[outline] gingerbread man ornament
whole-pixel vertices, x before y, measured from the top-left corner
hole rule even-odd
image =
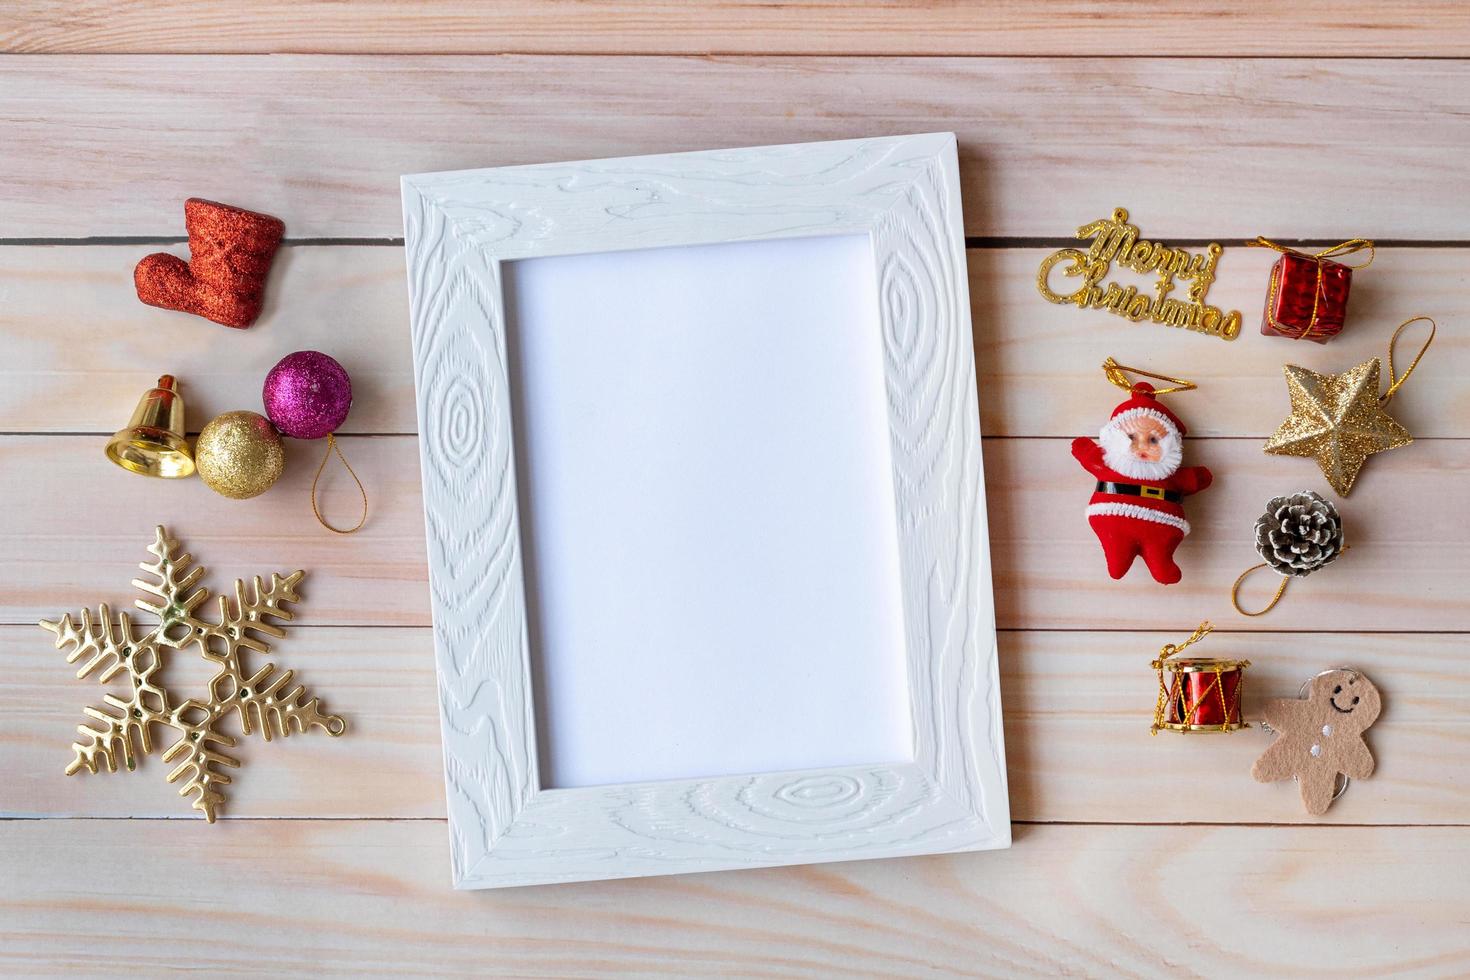
[[[1374,760],[1363,738],[1363,733],[1378,718],[1382,704],[1378,690],[1366,676],[1355,670],[1344,668],[1324,672],[1312,680],[1306,699],[1276,699],[1266,702],[1263,713],[1266,724],[1278,734],[1276,740],[1254,764],[1251,771],[1257,781],[1268,782],[1296,777],[1305,809],[1316,816],[1326,812],[1334,797],[1339,772],[1351,778],[1367,778],[1374,770]]]

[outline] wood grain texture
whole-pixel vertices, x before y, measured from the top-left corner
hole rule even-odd
[[[126,273],[152,245],[55,249],[0,247],[0,432],[48,435],[0,438],[0,622],[23,622],[97,597],[127,598],[139,540],[158,519],[183,522],[216,580],[275,566],[309,568],[303,623],[419,623],[294,631],[310,682],[352,719],[354,738],[251,745],[235,801],[238,814],[347,820],[0,820],[0,974],[166,973],[188,962],[227,972],[772,975],[1461,976],[1470,971],[1464,916],[1470,870],[1463,827],[1020,827],[1010,852],[451,895],[443,823],[361,818],[442,814],[414,441],[352,439],[346,448],[374,494],[373,524],[353,541],[318,532],[304,503],[315,446],[295,447],[285,484],[257,502],[235,506],[202,489],[107,476],[95,435],[119,425],[168,347],[193,383],[192,415],[257,405],[262,371],[287,349],[322,346],[347,361],[360,388],[352,432],[414,432],[399,248],[286,248],[265,319],[217,357],[212,325],[136,307]],[[181,199],[200,192],[283,214],[294,237],[397,236],[399,172],[937,129],[960,132],[968,235],[1061,238],[1120,203],[1156,238],[1465,239],[1466,62],[1338,60],[1359,55],[1466,57],[1470,8],[1453,0],[1233,0],[1198,9],[1147,2],[941,3],[390,3],[20,0],[0,8],[0,48],[39,51],[726,52],[760,57],[0,58],[2,238],[182,237]],[[1465,823],[1464,636],[1321,632],[1325,630],[1465,629],[1464,456],[1448,441],[1425,442],[1374,460],[1344,511],[1362,546],[1259,622],[1233,617],[1223,591],[1251,556],[1244,526],[1263,497],[1301,485],[1294,459],[1266,467],[1254,444],[1194,440],[1188,450],[1222,479],[1192,507],[1184,593],[1103,583],[1097,544],[1070,522],[1086,497],[1062,443],[989,439],[985,447],[1000,617],[1028,630],[1000,635],[1012,801],[1021,820],[1293,821],[1303,819],[1291,785],[1257,786],[1245,774],[1261,735],[1167,742],[1142,735],[1153,694],[1144,661],[1203,617],[1255,632],[1206,641],[1253,658],[1251,697],[1285,693],[1319,665],[1348,661],[1366,669],[1388,690],[1384,720],[1369,734],[1382,768],[1328,813],[1330,823]],[[970,252],[982,427],[989,435],[1068,436],[1092,430],[1110,402],[1094,372],[1105,353],[1195,375],[1207,385],[1178,406],[1197,435],[1261,437],[1275,417],[1282,360],[1325,370],[1376,353],[1389,326],[1418,311],[1441,317],[1441,339],[1393,409],[1420,438],[1466,439],[1463,251],[1387,250],[1356,282],[1349,333],[1323,350],[1246,337],[1233,346],[1045,307],[1029,282],[1043,249]],[[59,776],[85,686],[60,671],[40,629],[0,626],[0,815],[161,816],[178,812],[160,766],[113,778]],[[1213,297],[1252,321],[1261,255],[1230,249]],[[1109,56],[1006,60],[927,57],[992,53]],[[1180,632],[1100,634],[1097,623]]]
[[[1135,0],[951,4],[933,0],[761,3],[725,0],[692,4],[671,0],[578,2],[574,0],[432,0],[406,4],[380,0],[347,4],[319,0],[258,2],[244,7],[221,0],[156,0],[146,4],[17,0],[0,13],[0,51],[71,53],[257,53],[302,52],[399,54],[464,53],[551,53],[975,55],[1119,55],[1139,50],[1216,55],[1395,56],[1470,54],[1470,16],[1455,0],[1302,0],[1285,13],[1278,4],[1256,0],[1222,0],[1205,9]]]
[[[436,720],[432,644],[428,629],[298,628],[299,619],[274,646],[273,661],[297,670],[297,679],[347,721],[351,738],[293,737],[265,742],[258,737],[242,738],[230,752],[241,760],[222,817],[340,817],[442,818],[444,812],[441,749]],[[61,775],[84,705],[100,702],[101,693],[118,685],[98,685],[95,676],[80,682],[45,632],[34,626],[0,626],[0,650],[4,651],[5,683],[0,689],[0,751],[8,776],[0,786],[0,816],[116,816],[200,819],[164,780],[173,766],[160,760],[175,735],[158,729],[154,754],[141,758],[137,772]],[[192,649],[168,657],[163,681],[180,697],[201,697],[210,672]],[[302,610],[310,605],[311,576],[304,581]],[[241,736],[233,721],[225,726],[229,734]]]
[[[1461,519],[1470,493],[1470,440],[1425,440],[1371,459],[1342,512],[1353,552],[1331,568],[1294,585],[1281,607],[1263,619],[1245,621],[1230,610],[1229,584],[1257,559],[1250,532],[1268,498],[1303,487],[1325,488],[1312,461],[1265,456],[1255,440],[1193,439],[1185,444],[1188,461],[1214,469],[1218,484],[1189,501],[1188,516],[1194,530],[1178,551],[1185,580],[1168,588],[1151,585],[1140,566],[1121,585],[1107,579],[1100,549],[1082,514],[1094,481],[1071,459],[1066,439],[986,439],[984,452],[997,622],[1004,629],[1191,629],[1204,617],[1250,630],[1470,631],[1470,525]],[[416,440],[411,437],[348,437],[340,441],[373,499],[368,527],[348,539],[318,529],[306,500],[320,445],[288,442],[288,466],[280,484],[251,504],[220,499],[197,481],[143,481],[104,462],[99,436],[0,437],[0,485],[14,532],[0,536],[0,623],[23,624],[88,601],[123,599],[154,524],[166,520],[223,582],[264,569],[305,568],[312,577],[301,614],[310,625],[429,625],[429,609]],[[355,508],[355,489],[339,470],[323,483],[327,507]],[[1249,583],[1248,597],[1266,598],[1276,581],[1265,571]],[[78,487],[88,487],[85,510],[73,507]]]
[[[455,883],[471,888],[1005,847],[1009,836],[974,372],[955,138],[947,133],[403,177],[403,205],[433,614]],[[541,789],[537,775],[530,639],[536,628],[527,610],[510,394],[510,328],[501,278],[504,261],[562,254],[859,233],[871,235],[883,376],[887,402],[914,751],[913,763],[567,789]]]
[[[287,440],[287,469],[279,483],[252,504],[218,496],[197,480],[144,480],[108,463],[103,453],[106,437],[0,436],[0,493],[9,508],[7,533],[0,536],[1,623],[26,623],[106,599],[116,609],[132,601],[131,582],[160,522],[184,540],[218,587],[238,577],[301,568],[308,572],[297,621],[309,625],[428,625],[428,597],[420,487],[415,440],[348,437],[338,442],[371,494],[368,525],[352,537],[335,536],[318,527],[309,505],[309,488],[323,445]],[[319,498],[329,515],[354,515],[360,505],[355,485],[334,465],[325,472]]]
[[[1013,806],[1019,820],[1146,823],[1463,824],[1470,822],[1470,682],[1462,668],[1466,642],[1463,635],[1307,633],[1214,633],[1196,648],[1201,656],[1250,659],[1243,703],[1244,716],[1254,727],[1227,735],[1148,734],[1158,682],[1147,664],[1166,642],[1181,643],[1189,631],[1172,633],[1002,633],[1003,690]],[[1323,818],[1307,815],[1291,782],[1263,785],[1250,781],[1251,764],[1272,742],[1259,727],[1263,700],[1296,696],[1302,683],[1321,670],[1345,664],[1363,670],[1383,690],[1384,714],[1365,737],[1379,764],[1371,779],[1357,780]],[[1225,630],[1239,625],[1223,618],[1215,620]]]
[[[1034,285],[1038,267],[1050,249],[972,249],[969,254],[983,427],[987,436],[1095,435],[1122,394],[1105,383],[1100,367],[1103,357],[1194,380],[1200,388],[1163,399],[1185,422],[1191,436],[1247,437],[1264,441],[1287,415],[1289,402],[1282,365],[1294,362],[1321,372],[1342,372],[1374,356],[1386,359],[1389,339],[1400,322],[1419,313],[1433,315],[1441,326],[1429,352],[1390,410],[1417,438],[1460,438],[1468,434],[1463,420],[1470,416],[1470,334],[1460,326],[1470,320],[1470,250],[1455,248],[1380,248],[1371,267],[1355,275],[1346,330],[1327,345],[1261,336],[1260,319],[1274,252],[1259,248],[1227,247],[1208,301],[1224,310],[1240,310],[1244,319],[1241,337],[1229,342],[1185,330],[1047,303]],[[1401,371],[1428,335],[1426,324],[1405,330],[1397,354]],[[1124,286],[1145,284],[1144,278],[1121,269],[1108,277]]]
[[[241,409],[263,412],[261,390],[266,373],[287,352],[302,349],[328,350],[346,366],[352,378],[354,403],[342,433],[410,433],[416,431],[402,248],[287,246],[276,252],[260,320],[247,330],[233,330],[187,314],[145,306],[136,298],[132,270],[142,256],[162,249],[186,257],[185,244],[111,246],[0,246],[0,352],[0,429],[11,432],[110,432],[124,426],[137,400],[165,370],[178,378],[191,433],[222,412]]]
[[[247,331],[230,331],[188,315],[145,307],[136,301],[130,273],[135,262],[159,245],[17,246],[0,248],[0,350],[0,428],[14,432],[109,433],[124,423],[136,400],[164,368],[181,378],[191,430],[223,411],[259,407],[262,378],[283,352],[299,348],[328,350],[350,370],[356,397],[344,433],[407,434],[416,432],[403,253],[397,246],[287,246],[278,253],[261,319]],[[1288,400],[1280,366],[1289,360],[1320,371],[1339,371],[1384,352],[1393,327],[1411,314],[1430,313],[1443,325],[1430,352],[1392,411],[1417,438],[1464,437],[1470,402],[1470,316],[1470,248],[1381,248],[1371,268],[1355,277],[1348,330],[1326,347],[1262,337],[1255,332],[1273,252],[1239,247],[1227,249],[1210,298],[1225,309],[1241,309],[1247,324],[1243,337],[1231,344],[1188,332],[1045,303],[1033,282],[1046,248],[971,248],[967,256],[982,430],[989,436],[1069,436],[1095,432],[1115,401],[1098,368],[1104,355],[1196,379],[1201,390],[1172,401],[1194,435],[1266,437],[1285,415]],[[1416,328],[1405,335],[1401,353],[1407,358],[1417,347]],[[1119,272],[1119,282],[1145,281]]]
[[[1459,539],[1470,444],[1461,440],[1423,441],[1370,461],[1351,497],[1340,505],[1351,554],[1322,574],[1294,583],[1280,606],[1268,616],[1248,621],[1231,610],[1230,588],[1237,575],[1260,560],[1253,546],[1253,526],[1269,498],[1304,487],[1326,489],[1313,461],[1266,456],[1254,440],[1186,440],[1186,462],[1211,468],[1217,479],[1207,492],[1189,498],[1185,510],[1193,529],[1175,556],[1185,573],[1182,583],[1166,587],[1150,585],[1142,567],[1135,567],[1121,585],[1108,579],[1100,546],[1080,515],[1095,481],[1071,457],[1064,440],[994,440],[986,444],[999,623],[1007,628],[1135,629],[1193,627],[1204,618],[1246,629],[1336,630],[1464,630],[1470,610],[1470,582],[1457,571],[1465,561]],[[1242,601],[1251,608],[1262,606],[1280,581],[1265,570],[1246,583]],[[1405,515],[1405,494],[1413,497],[1414,520]]]
[[[1152,59],[577,58],[573,57],[51,56],[0,60],[0,110],[7,128],[0,150],[6,237],[180,236],[182,198],[199,195],[285,216],[289,237],[397,237],[400,229],[396,174],[931,131],[955,131],[960,139],[966,234],[986,236],[1063,236],[1123,203],[1152,238],[1251,237],[1264,231],[1304,238],[1460,239],[1470,221],[1470,179],[1460,157],[1470,138],[1470,63],[1463,61]]]
[[[1047,976],[1458,976],[1470,969],[1463,909],[1470,896],[1470,839],[1461,828],[1018,827],[1018,846],[1008,851],[539,888],[467,895],[449,889],[440,822],[312,821],[224,823],[11,821],[1,824],[0,967],[7,973],[165,972],[183,962],[204,962],[223,973],[433,974],[599,976],[660,971],[685,976],[889,977],[922,975]],[[77,929],[81,915],[107,928]]]
[[[453,216],[412,192],[405,178],[403,203],[408,245],[411,332],[419,427],[426,434],[419,442],[432,607],[453,876],[455,887],[488,887],[494,879],[480,871],[538,794],[538,771],[523,555],[516,488],[505,317],[498,264],[476,247],[473,231],[456,229]],[[492,235],[505,229],[492,212],[488,219]]]
[[[1384,687],[1385,715],[1367,736],[1379,767],[1320,819],[1305,814],[1290,784],[1261,786],[1249,781],[1250,764],[1271,741],[1257,728],[1217,739],[1147,734],[1157,682],[1146,664],[1164,643],[1179,640],[1185,632],[1007,632],[998,636],[1012,813],[1022,822],[1148,823],[1163,822],[1410,824],[1464,825],[1470,812],[1470,680],[1461,669],[1466,639],[1457,634],[1218,633],[1207,640],[1206,653],[1252,659],[1245,702],[1246,719],[1259,720],[1262,699],[1294,695],[1301,681],[1327,665],[1355,665]],[[240,817],[331,818],[441,818],[445,815],[431,635],[427,628],[380,630],[360,627],[294,630],[279,652],[351,727],[351,738],[243,742],[237,751],[243,761],[222,820]],[[97,688],[76,680],[44,633],[33,626],[0,627],[7,681],[0,689],[0,746],[8,775],[0,790],[0,816],[196,819],[180,805],[156,755],[133,773],[63,776],[70,737]],[[203,667],[175,659],[168,669],[181,687],[203,683]]]

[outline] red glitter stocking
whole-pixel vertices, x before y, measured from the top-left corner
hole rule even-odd
[[[135,268],[135,285],[139,299],[148,305],[191,313],[231,327],[244,328],[252,324],[260,312],[266,279],[276,250],[284,234],[284,223],[275,217],[193,197],[184,204],[191,259],[187,262],[166,252],[147,255]]]

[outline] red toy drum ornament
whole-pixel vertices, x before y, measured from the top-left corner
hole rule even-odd
[[[1151,665],[1158,676],[1158,695],[1151,735],[1163,730],[1187,733],[1212,732],[1231,732],[1248,726],[1241,718],[1241,699],[1245,671],[1250,665],[1250,660],[1225,660],[1209,658],[1169,659],[1175,654],[1212,632],[1212,624],[1205,622],[1182,644],[1166,644]]]
[[[1354,268],[1365,268],[1371,264],[1374,254],[1374,242],[1364,239],[1352,239],[1316,253],[1307,253],[1281,245],[1262,236],[1245,243],[1249,246],[1270,248],[1280,253],[1280,257],[1272,267],[1261,332],[1265,335],[1309,340],[1323,344],[1342,331]],[[1357,267],[1331,260],[1335,257],[1343,257],[1367,249],[1369,259]]]
[[[1249,666],[1249,661],[1218,660],[1203,658],[1190,658],[1178,661],[1171,661],[1163,666],[1172,674],[1164,718],[1156,724],[1156,728],[1183,732],[1230,731],[1245,727],[1240,716],[1240,693],[1245,669]]]

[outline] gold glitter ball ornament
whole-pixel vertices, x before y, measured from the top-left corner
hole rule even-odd
[[[217,493],[235,499],[247,499],[263,493],[276,483],[285,468],[285,453],[280,435],[266,417],[250,411],[234,411],[221,414],[206,425],[199,435],[195,449],[195,461],[198,473],[205,484]]]
[[[1383,409],[1415,369],[1434,338],[1434,323],[1426,317],[1417,317],[1402,324],[1392,337],[1395,341],[1406,326],[1421,319],[1430,321],[1430,336],[1409,368],[1399,377],[1394,369],[1392,340],[1389,351],[1390,387],[1380,396],[1381,361],[1375,357],[1341,374],[1320,374],[1296,365],[1283,366],[1291,404],[1291,413],[1264,445],[1267,454],[1309,457],[1315,459],[1327,481],[1340,496],[1348,496],[1368,456],[1410,444],[1414,437]]]

